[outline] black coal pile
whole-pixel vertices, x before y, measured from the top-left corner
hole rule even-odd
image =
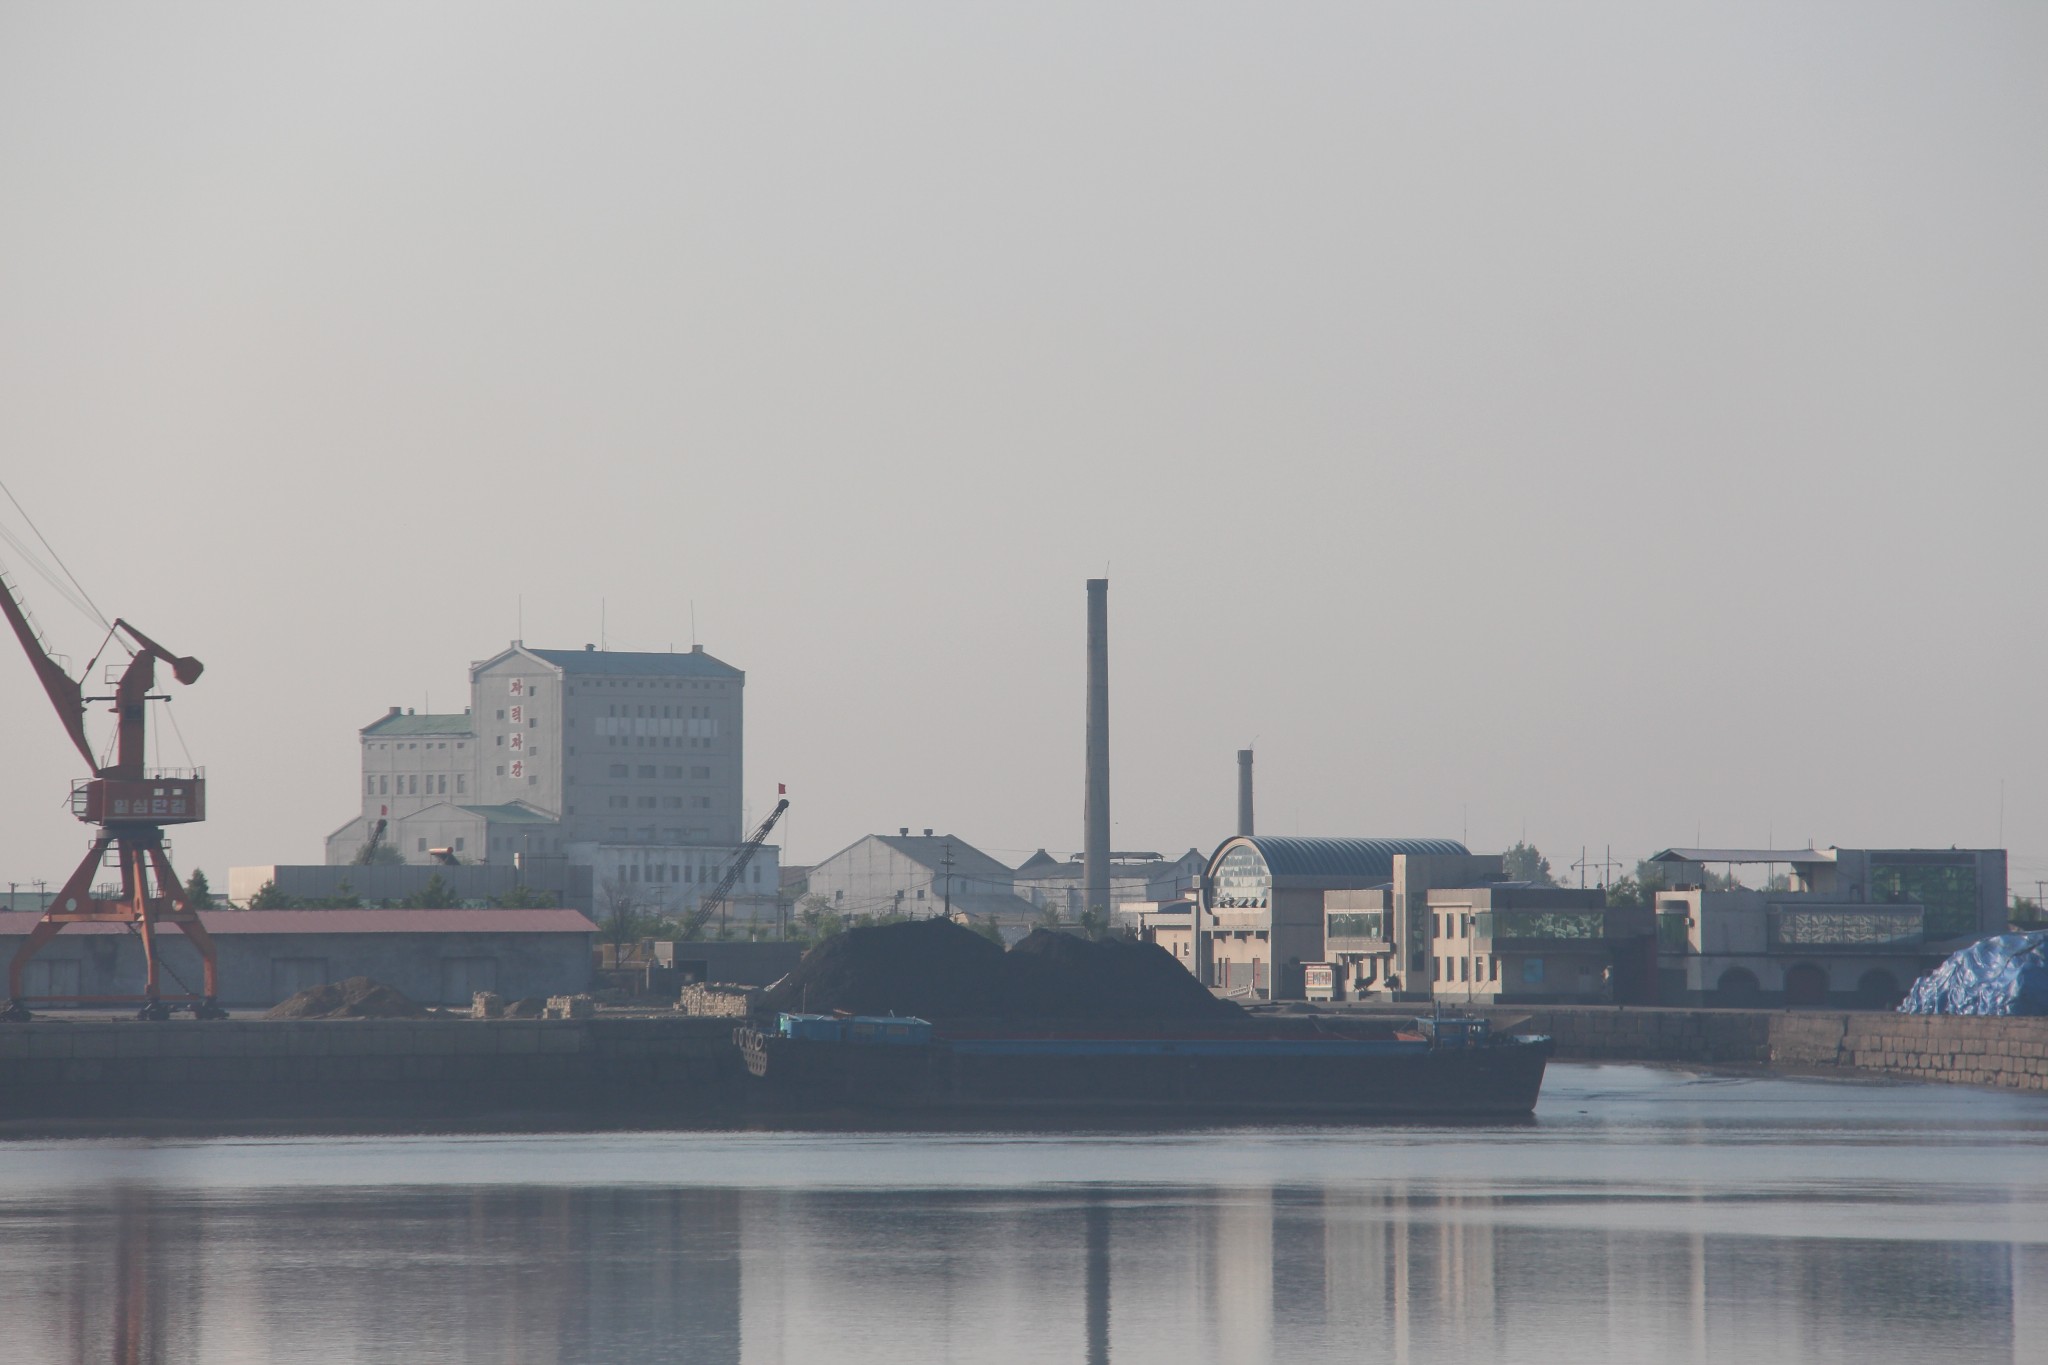
[[[1004,954],[1001,988],[1004,1015],[1011,1018],[1092,1019],[1212,1019],[1242,1016],[1242,1009],[1211,994],[1169,953],[1155,944],[1121,939],[1094,941],[1038,928]]]
[[[949,920],[935,918],[851,929],[832,937],[806,954],[798,966],[767,991],[763,1005],[773,1011],[824,1013],[839,1009],[858,1014],[899,1014],[928,1018],[986,1014],[1005,955],[995,943]]]
[[[1157,945],[1115,940],[1097,942],[1044,930],[1036,931],[1006,953],[981,935],[942,918],[847,930],[809,952],[796,969],[767,991],[763,1003],[771,1011],[913,1015],[929,1019],[994,1018],[1018,1021],[1049,1020],[1216,1019],[1242,1016],[1239,1007],[1217,999]]]
[[[314,986],[301,991],[270,1009],[263,1017],[273,1019],[384,1018],[423,1017],[428,1011],[394,988],[367,977],[354,977],[341,982]]]

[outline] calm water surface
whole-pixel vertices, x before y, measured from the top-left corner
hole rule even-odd
[[[1077,1361],[1726,1362],[2048,1362],[2048,1100],[1944,1087],[1702,1075],[1650,1068],[1557,1065],[1534,1123],[1486,1128],[1334,1127],[1008,1134],[672,1134],[14,1143],[0,1146],[0,1362],[45,1362],[578,1362]]]

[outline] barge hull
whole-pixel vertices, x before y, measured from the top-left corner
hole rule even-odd
[[[1169,1049],[1007,1049],[935,1044],[887,1047],[753,1035],[740,1040],[750,1068],[779,1105],[920,1112],[1045,1110],[1146,1114],[1167,1112],[1359,1117],[1520,1117],[1534,1110],[1551,1049],[1548,1038],[1458,1049]]]

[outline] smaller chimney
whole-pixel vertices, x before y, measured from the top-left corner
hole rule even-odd
[[[1237,752],[1238,766],[1238,805],[1237,832],[1239,836],[1249,837],[1255,835],[1254,820],[1253,749],[1244,749]]]
[[[910,827],[899,827],[899,837],[908,837],[910,833]]]
[[[923,837],[929,838],[933,836],[933,830],[929,827],[923,828]]]
[[[402,707],[393,705],[389,707],[387,715],[396,716],[402,714]]]

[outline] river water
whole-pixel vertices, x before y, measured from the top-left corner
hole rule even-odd
[[[13,1365],[141,1361],[276,1365],[292,1362],[768,1362],[1381,1360],[1407,1362],[2048,1362],[2048,1100],[1960,1088],[1559,1064],[1533,1122],[1481,1127],[1371,1126],[929,1134],[729,1133],[16,1142],[0,1145],[0,1359]]]

